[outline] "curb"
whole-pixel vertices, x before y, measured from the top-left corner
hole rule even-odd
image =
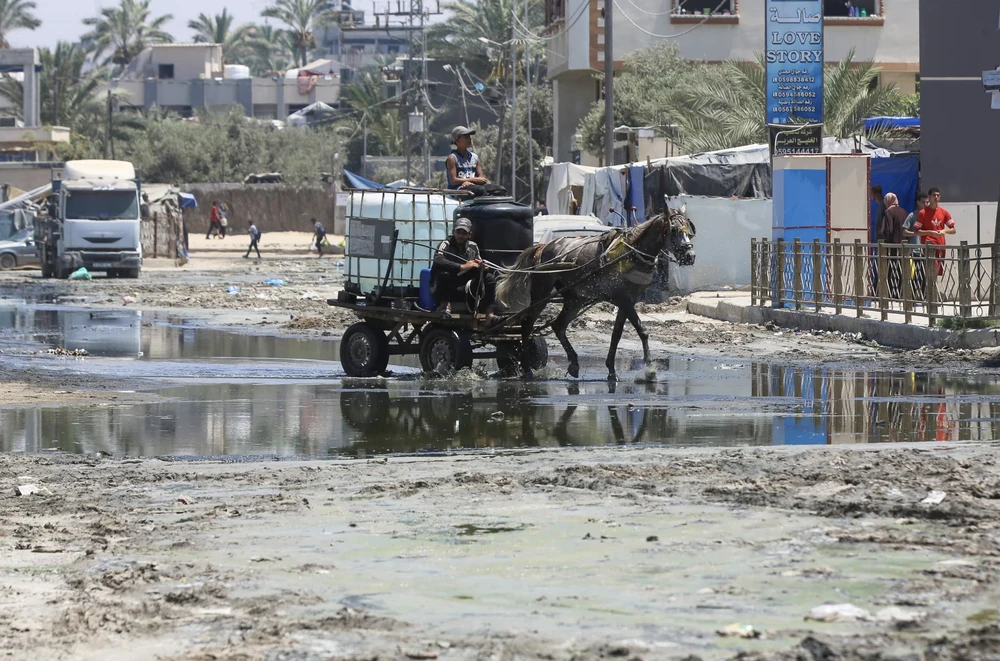
[[[735,305],[724,300],[715,305],[689,301],[686,308],[689,313],[731,323],[762,325],[770,321],[781,327],[802,330],[836,331],[842,333],[860,333],[866,339],[884,346],[908,349],[916,349],[926,346],[934,348],[969,349],[1000,347],[1000,328],[954,331],[941,328],[920,327],[901,323],[812,312],[778,309],[767,307]]]

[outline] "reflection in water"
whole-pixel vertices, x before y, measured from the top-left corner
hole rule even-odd
[[[1000,436],[1000,384],[993,376],[959,381],[937,373],[875,373],[762,364],[728,367],[712,360],[674,360],[657,383],[619,383],[614,394],[603,380],[572,382],[471,381],[465,382],[409,380],[192,385],[157,391],[169,400],[146,405],[0,410],[0,451],[39,451],[52,448],[68,452],[107,452],[117,455],[217,456],[258,454],[362,457],[377,454],[505,448],[647,444],[698,445],[819,444],[912,441],[991,440]]]
[[[79,310],[23,306],[0,308],[0,348],[14,347],[23,357],[0,356],[4,364],[66,369],[66,362],[23,358],[25,351],[48,347],[83,348],[96,358],[74,361],[71,368],[98,376],[146,379],[155,387],[170,379],[188,384],[157,390],[166,400],[145,405],[0,410],[0,451],[106,452],[117,455],[209,456],[258,454],[327,456],[507,448],[647,444],[686,445],[813,444],[915,441],[992,440],[1000,437],[1000,380],[992,375],[954,376],[939,372],[865,372],[826,366],[780,366],[763,363],[729,364],[711,360],[676,357],[662,362],[657,382],[608,384],[602,379],[578,381],[428,381],[415,377],[377,381],[341,379],[336,340],[268,337],[212,328],[191,328],[168,318],[144,317],[135,310]],[[633,357],[632,374],[642,374],[641,361]],[[591,377],[604,372],[598,359]]]

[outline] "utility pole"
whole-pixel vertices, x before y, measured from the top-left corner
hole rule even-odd
[[[368,174],[367,157],[367,149],[368,131],[367,124],[368,118],[366,109],[363,114],[362,120],[363,126],[363,144],[362,167],[362,176],[369,178]]]
[[[527,99],[528,154],[529,168],[529,188],[530,192],[529,203],[533,208],[535,204],[534,160],[533,149],[532,112],[532,103],[531,96],[533,83],[531,77],[531,58],[528,51],[527,41],[525,51],[525,67]],[[524,28],[530,27],[529,18],[529,1],[525,0],[524,5]]]
[[[109,149],[111,145],[113,125],[112,124],[112,91],[109,89],[107,93],[107,138],[104,145],[104,151],[103,155],[105,160],[108,160],[109,156]]]
[[[613,113],[614,99],[613,44],[613,20],[614,0],[604,0],[604,7],[605,45],[604,49],[605,67],[605,166],[614,165],[614,117]]]
[[[511,52],[511,88],[512,92],[511,129],[511,186],[510,193],[515,202],[517,201],[516,187],[517,183],[517,152],[516,148],[517,128],[517,87],[516,78],[517,74],[516,53],[517,48],[515,40],[516,0],[511,0],[510,46]]]
[[[421,45],[421,54],[422,58],[421,69],[421,102],[423,109],[423,144],[424,166],[424,185],[430,181],[430,154],[429,141],[430,123],[428,113],[428,93],[427,60],[426,56],[427,46],[425,24],[425,16],[423,0],[419,0]]]

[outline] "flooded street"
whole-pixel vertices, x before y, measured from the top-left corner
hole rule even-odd
[[[488,379],[489,361],[477,372],[436,380],[421,376],[414,357],[396,358],[393,379],[345,379],[338,361],[339,343],[334,339],[277,337],[194,325],[177,318],[131,310],[23,306],[0,309],[0,361],[14,367],[82,373],[101,378],[139,380],[142,389],[158,396],[155,403],[96,406],[0,409],[0,452],[103,452],[115,456],[216,456],[347,457],[479,449],[621,445],[682,446],[812,445],[887,442],[993,440],[1000,434],[1000,378],[935,371],[859,371],[843,365],[804,366],[679,356],[660,357],[655,380],[647,380],[636,354],[623,351],[624,381],[609,385],[602,377],[602,360],[591,357],[580,380],[564,379],[565,362],[558,357],[535,381]],[[87,351],[86,358],[47,355],[45,350]]]
[[[0,650],[15,658],[192,661],[392,659],[596,661],[613,657],[640,661],[860,659],[864,650],[880,649],[878,659],[997,659],[996,568],[1000,539],[995,533],[1000,467],[992,455],[1000,430],[1000,373],[931,354],[914,357],[826,338],[715,325],[666,315],[653,330],[656,379],[646,376],[634,336],[621,345],[618,384],[605,381],[603,317],[593,316],[576,329],[583,354],[581,379],[565,378],[566,359],[550,341],[551,365],[531,381],[495,379],[492,360],[447,379],[424,377],[414,357],[394,357],[389,378],[346,379],[338,361],[340,326],[266,308],[236,319],[166,309],[105,306],[54,298],[0,302],[0,366],[29,392],[0,410]],[[813,608],[849,603],[863,615],[839,622],[806,621]],[[939,648],[942,632],[953,638],[955,653]]]

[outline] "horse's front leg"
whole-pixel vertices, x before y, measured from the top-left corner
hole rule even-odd
[[[608,381],[617,381],[617,376],[615,367],[615,363],[617,348],[623,333],[626,316],[623,309],[619,306],[610,342],[609,352],[606,361],[606,365],[609,371],[608,377]]]
[[[643,353],[643,358],[647,374],[648,375],[654,372],[649,351],[648,334],[644,327],[632,301],[628,300],[622,302],[619,306],[619,310],[624,313],[629,321],[635,329],[642,345]]]

